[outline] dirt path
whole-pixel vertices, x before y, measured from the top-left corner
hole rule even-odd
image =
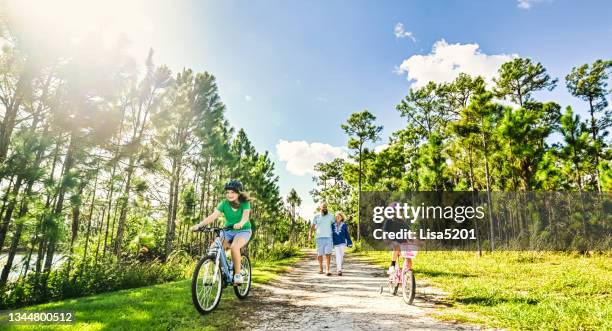
[[[253,289],[251,301],[257,305],[251,315],[253,319],[251,324],[255,330],[319,330],[323,329],[338,330],[347,330],[471,330],[478,327],[468,325],[447,323],[426,316],[441,305],[435,303],[433,291],[417,279],[417,296],[410,307],[404,303],[401,296],[401,288],[398,296],[392,297],[385,286],[382,296],[379,291],[381,285],[385,284],[386,278],[385,270],[349,255],[346,256],[343,276],[318,274],[318,264],[313,252],[308,252],[306,257],[299,262],[291,271],[285,274],[278,280],[266,285],[260,285]],[[332,271],[336,269],[332,257]]]

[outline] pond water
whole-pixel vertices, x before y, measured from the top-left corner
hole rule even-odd
[[[26,261],[27,255],[26,253],[17,253],[14,259],[12,268],[9,274],[9,281],[13,281],[16,280],[23,269]],[[57,254],[54,257],[52,265],[52,270],[56,269],[63,264],[66,260],[67,255]],[[4,266],[8,258],[8,254],[3,252],[0,256],[0,271]],[[37,254],[32,254],[30,261],[30,269],[28,273],[33,271],[32,270],[35,266]]]

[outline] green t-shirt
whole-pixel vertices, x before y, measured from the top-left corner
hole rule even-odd
[[[242,220],[243,211],[250,210],[250,202],[244,202],[240,203],[239,208],[236,210],[232,208],[230,203],[227,199],[223,199],[219,204],[216,209],[224,215],[226,220],[224,225],[227,227],[231,227],[238,223]],[[242,226],[241,230],[247,230],[251,229],[251,224],[250,219]]]

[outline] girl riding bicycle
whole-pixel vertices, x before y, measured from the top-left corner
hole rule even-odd
[[[196,231],[216,220],[222,213],[225,218],[225,227],[232,227],[232,230],[223,231],[221,234],[225,249],[230,248],[234,271],[233,282],[236,286],[243,282],[241,271],[241,254],[240,249],[247,244],[252,234],[251,225],[249,218],[250,214],[250,208],[249,197],[243,190],[243,186],[241,182],[237,180],[231,180],[223,186],[226,191],[226,198],[219,203],[215,211],[201,222],[191,227],[191,231]]]
[[[392,249],[391,254],[391,263],[388,269],[387,274],[394,274],[399,267],[397,264],[397,261],[401,254],[401,244],[412,244],[416,246],[421,243],[417,240],[397,239],[386,239],[385,243],[388,248]],[[410,225],[404,222],[392,219],[385,219],[382,225],[383,230],[387,232],[398,232],[408,230],[410,230]],[[407,259],[407,268],[412,270],[412,259]],[[395,208],[398,202],[390,202],[389,207]]]

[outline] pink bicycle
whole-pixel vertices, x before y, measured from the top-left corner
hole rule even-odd
[[[400,284],[402,287],[402,294],[404,302],[409,305],[413,302],[416,290],[416,284],[414,274],[408,263],[409,260],[416,258],[417,250],[416,246],[408,244],[400,244],[401,253],[400,256],[404,259],[402,268],[396,268],[394,273],[390,274],[388,278],[388,287],[391,295],[397,295]],[[380,292],[382,295],[383,291],[384,285],[380,287]]]

